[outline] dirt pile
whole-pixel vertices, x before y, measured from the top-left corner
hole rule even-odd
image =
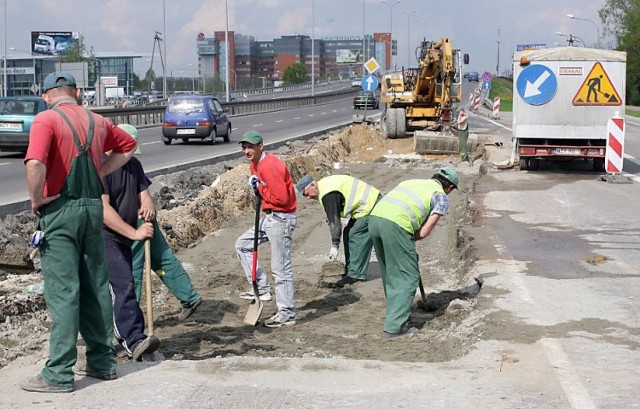
[[[293,260],[297,310],[296,325],[274,331],[261,327],[248,327],[242,323],[248,304],[237,295],[248,288],[234,250],[235,239],[252,224],[254,197],[247,182],[250,170],[243,159],[153,178],[152,192],[159,208],[158,219],[204,300],[196,314],[185,322],[177,322],[179,304],[158,279],[154,279],[155,332],[162,340],[161,352],[169,359],[199,359],[218,356],[246,355],[261,356],[342,356],[359,359],[367,358],[414,361],[443,361],[462,354],[471,347],[480,317],[474,306],[478,289],[468,271],[474,251],[463,229],[474,221],[468,198],[472,192],[478,170],[472,170],[462,181],[460,191],[452,195],[450,211],[429,239],[417,243],[429,307],[428,311],[416,311],[410,323],[421,330],[412,339],[388,343],[382,335],[385,301],[374,252],[367,281],[345,289],[333,288],[343,269],[342,263],[329,262],[327,255],[331,244],[322,209],[318,202],[300,199],[298,205],[299,224],[294,233]],[[333,173],[351,174],[373,184],[384,193],[406,178],[429,178],[439,166],[457,162],[457,157],[420,157],[412,153],[412,139],[387,140],[372,126],[358,125],[309,142],[293,141],[275,152],[286,162],[295,181],[306,172],[318,177]],[[19,297],[27,297],[32,312],[3,309],[4,324],[0,321],[0,367],[21,354],[36,352],[47,356],[42,346],[48,335],[48,315],[42,309],[42,295],[19,295],[24,287],[41,279],[39,274],[22,275],[20,281],[8,274],[10,278],[0,282],[0,307]],[[24,226],[10,225],[17,236],[26,237],[32,226],[28,215]],[[269,272],[269,245],[260,246],[260,262]],[[265,305],[262,319],[275,311],[275,302]],[[8,236],[7,225],[2,223],[0,237]]]

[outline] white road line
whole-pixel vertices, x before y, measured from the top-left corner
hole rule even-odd
[[[284,120],[277,120],[273,122],[278,123],[279,123],[283,121]]]
[[[640,126],[640,122],[636,122],[634,119],[633,121],[628,119],[625,119],[626,123],[636,126]]]
[[[300,117],[296,117],[292,119],[297,120],[301,119],[301,117]]]
[[[315,114],[310,114],[307,116],[311,117],[315,116]]]
[[[337,111],[337,110],[333,110],[332,113],[338,112]]]
[[[326,115],[326,112],[322,112],[321,115]]]
[[[512,131],[512,128],[510,128],[504,125],[490,119],[479,115],[475,115],[473,116],[482,119],[495,125],[503,128],[507,130]]]
[[[261,123],[259,124],[254,124],[253,127],[259,127],[264,125]]]
[[[7,162],[5,163],[0,163],[0,166],[5,165],[9,165],[10,163],[11,162]]]
[[[155,142],[151,142],[141,143],[142,146],[147,145],[158,144],[162,142],[160,141],[153,141]]]
[[[238,129],[239,128],[233,128],[232,126],[232,131],[234,131]]]

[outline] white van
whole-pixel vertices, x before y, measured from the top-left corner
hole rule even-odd
[[[53,38],[49,36],[45,35],[39,35],[34,44],[33,52],[39,54],[43,54],[54,55],[56,54],[55,43]]]

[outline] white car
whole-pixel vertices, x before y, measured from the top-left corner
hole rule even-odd
[[[361,87],[362,85],[362,79],[358,78],[354,78],[356,79],[352,79],[351,84],[352,87]]]

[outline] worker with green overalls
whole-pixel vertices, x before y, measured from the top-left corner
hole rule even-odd
[[[311,175],[304,175],[295,186],[298,192],[308,199],[320,201],[324,208],[327,218],[332,241],[332,245],[329,255],[329,260],[337,260],[338,252],[342,234],[344,242],[345,264],[345,273],[341,279],[336,282],[336,286],[340,288],[366,279],[372,247],[372,241],[368,230],[369,214],[381,197],[379,190],[372,186],[356,178],[346,175],[333,175],[315,181]],[[347,225],[342,230],[341,218],[349,218]]]
[[[80,91],[76,86],[75,78],[69,72],[60,71],[48,74],[43,83],[43,98],[52,108],[37,115],[31,125],[29,146],[25,157],[26,175],[32,210],[38,218],[38,227],[45,235],[39,244],[44,282],[44,298],[52,320],[50,336],[49,357],[41,373],[21,384],[22,389],[29,391],[57,393],[74,391],[73,367],[77,359],[76,345],[79,331],[86,344],[86,366],[79,371],[85,375],[105,380],[116,379],[116,364],[112,342],[113,332],[113,318],[102,232],[103,210],[101,196],[103,192],[102,178],[127,162],[134,153],[137,143],[131,136],[102,117],[78,105]],[[105,151],[113,152],[106,161],[101,162]]]
[[[415,241],[426,238],[436,225],[439,219],[446,214],[449,205],[448,196],[458,186],[459,178],[454,168],[444,166],[430,179],[416,179],[403,181],[380,200],[370,214],[369,229],[379,264],[387,303],[384,329],[385,337],[390,338],[409,335],[418,330],[407,326],[420,276]]]

